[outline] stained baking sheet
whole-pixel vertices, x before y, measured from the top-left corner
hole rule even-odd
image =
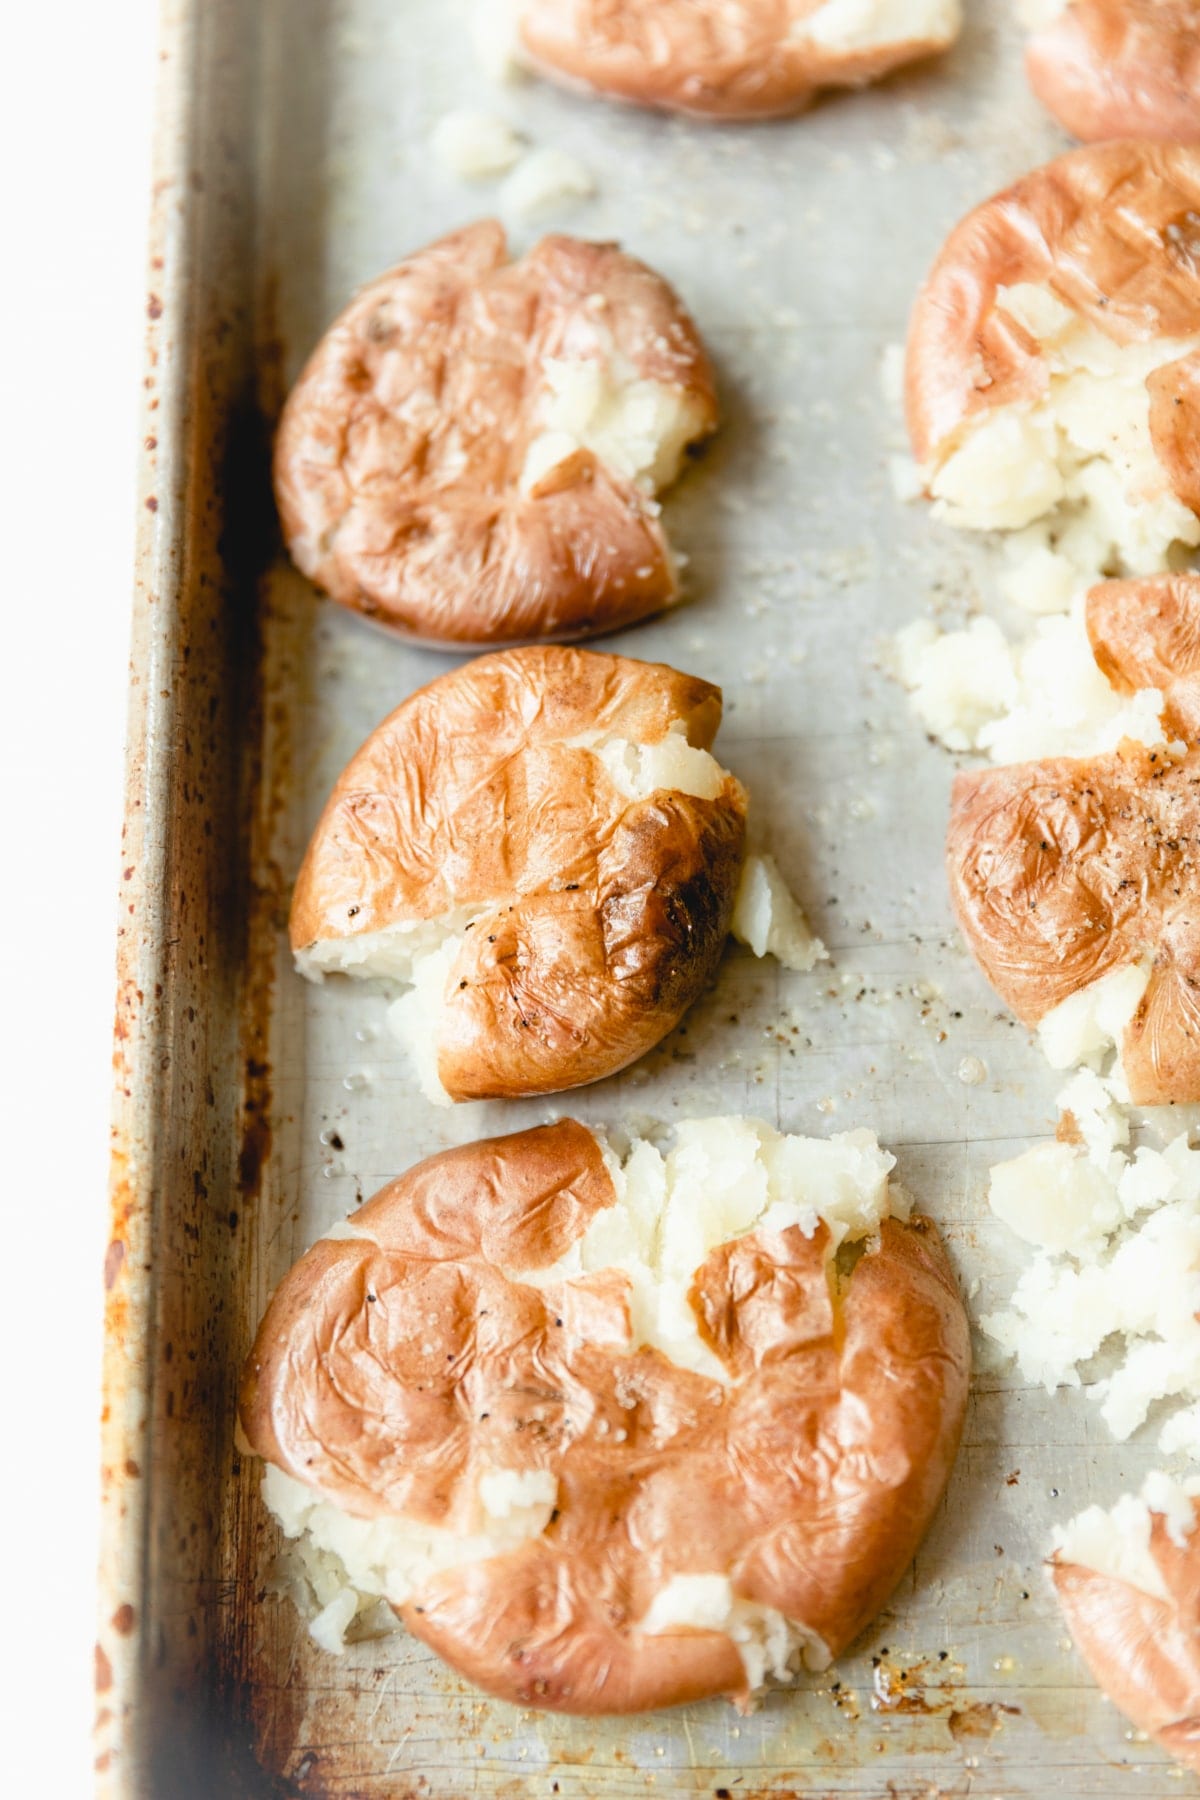
[[[992,550],[956,539],[894,496],[888,460],[902,445],[880,372],[940,238],[970,204],[1064,145],[1026,92],[1008,8],[974,0],[961,46],[943,61],[783,123],[715,128],[642,115],[530,81],[499,92],[472,68],[462,0],[199,0],[167,7],[147,385],[147,452],[135,643],[110,1287],[104,1588],[98,1659],[101,1787],[113,1795],[512,1796],[757,1795],[917,1800],[996,1796],[1163,1797],[1195,1788],[1100,1698],[1069,1646],[1039,1566],[1052,1525],[1088,1502],[1115,1498],[1155,1462],[1152,1439],[1114,1446],[1082,1393],[1031,1391],[982,1351],[962,1451],[944,1506],[899,1593],[850,1655],[744,1718],[715,1702],[629,1722],[541,1717],[480,1698],[405,1636],[323,1656],[269,1582],[278,1540],[231,1440],[237,1371],[271,1287],[313,1239],[399,1169],[450,1144],[571,1112],[598,1123],[745,1110],[793,1132],[876,1129],[921,1205],[939,1220],[976,1314],[1012,1287],[1020,1257],[981,1201],[987,1166],[1053,1130],[1055,1080],[968,963],[949,922],[940,855],[952,759],[925,741],[880,665],[881,642],[921,611],[957,620],[992,594]],[[678,284],[716,357],[724,417],[721,433],[666,503],[672,540],[689,556],[689,604],[606,645],[719,680],[727,700],[718,753],[751,788],[754,816],[833,956],[806,976],[730,948],[714,988],[657,1051],[628,1073],[554,1102],[429,1107],[383,1027],[384,996],[347,982],[312,988],[291,974],[284,936],[288,887],[330,783],[369,728],[450,659],[388,640],[317,598],[279,553],[263,465],[269,424],[311,345],[354,288],[430,238],[496,208],[496,187],[458,184],[429,152],[430,129],[453,106],[500,109],[534,141],[574,151],[597,178],[595,201],[511,227],[517,250],[550,227],[619,240]]]

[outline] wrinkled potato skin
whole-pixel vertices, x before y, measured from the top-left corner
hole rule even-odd
[[[787,115],[804,109],[822,87],[861,86],[903,65],[942,51],[952,39],[902,38],[851,51],[839,51],[796,36],[824,0],[725,0],[720,4],[697,4],[697,0],[525,0],[520,17],[520,37],[525,59],[546,74],[638,104],[713,119],[748,119]]]
[[[633,624],[677,599],[677,579],[654,501],[582,450],[526,493],[519,484],[527,446],[539,430],[534,413],[547,358],[594,355],[601,327],[639,376],[677,386],[696,405],[697,439],[716,428],[713,372],[695,326],[666,281],[616,247],[552,235],[517,262],[508,262],[503,228],[483,220],[415,254],[359,293],[320,341],[285,405],[276,440],[273,477],[285,538],[296,565],[333,599],[408,637],[446,646],[581,638]]]
[[[1089,759],[1064,758],[963,773],[955,781],[947,843],[947,864],[953,906],[969,947],[992,986],[1025,1024],[1034,1025],[1067,997],[1150,949],[1155,954],[1148,987],[1125,1035],[1122,1058],[1134,1104],[1190,1103],[1200,1098],[1200,750],[1178,756],[1126,742],[1118,752]]]
[[[1172,1541],[1162,1515],[1152,1515],[1150,1548],[1170,1598],[1164,1601],[1112,1576],[1053,1557],[1051,1575],[1071,1636],[1099,1686],[1133,1725],[1157,1739],[1174,1758],[1200,1773],[1200,1529],[1193,1527],[1182,1548]]]
[[[510,1702],[578,1713],[633,1712],[722,1693],[745,1699],[745,1674],[733,1643],[717,1631],[643,1636],[635,1628],[657,1590],[678,1572],[729,1572],[737,1593],[801,1620],[836,1654],[871,1620],[908,1566],[937,1506],[957,1448],[970,1378],[968,1324],[940,1238],[930,1220],[886,1221],[845,1282],[830,1280],[826,1229],[750,1235],[712,1252],[690,1290],[703,1337],[730,1370],[730,1387],[676,1366],[654,1348],[630,1349],[626,1277],[613,1270],[537,1289],[511,1277],[555,1262],[615,1193],[594,1136],[571,1119],[443,1153],[407,1172],[353,1215],[358,1238],[320,1241],[292,1270],[271,1300],[246,1367],[240,1408],[243,1433],[257,1452],[359,1517],[398,1510],[438,1525],[465,1519],[481,1468],[551,1469],[558,1479],[557,1514],[542,1536],[486,1561],[433,1575],[400,1611],[405,1623],[473,1683]]]
[[[543,645],[482,657],[417,691],[377,729],[343,772],[313,835],[293,893],[292,948],[379,929],[400,919],[428,919],[464,906],[491,908],[467,934],[447,987],[438,1075],[452,1098],[469,1099],[560,1091],[602,1078],[640,1057],[670,1031],[712,978],[727,938],[744,854],[747,797],[733,776],[712,801],[661,789],[640,803],[623,799],[596,756],[565,741],[594,730],[651,744],[681,721],[695,747],[709,749],[722,716],[720,690],[670,668],[592,652]]]
[[[979,415],[1008,403],[1036,399],[1047,387],[1047,367],[1039,345],[998,303],[998,289],[1022,283],[1039,284],[1118,344],[1184,338],[1200,332],[1200,149],[1122,141],[1075,150],[1039,168],[973,210],[949,236],[918,296],[910,324],[906,365],[906,407],[913,452],[919,465],[937,468],[957,446],[965,426]],[[1195,353],[1156,370],[1148,385],[1151,438],[1173,491],[1190,507],[1200,501],[1200,406],[1196,402],[1200,357]]]
[[[1200,13],[1195,0],[1073,0],[1062,15],[1031,38],[1026,53],[1026,69],[1032,89],[1044,106],[1068,131],[1085,142],[1132,137],[1179,143],[1200,143]]]
[[[1163,725],[1170,739],[1200,745],[1200,575],[1184,573],[1100,583],[1087,594],[1086,623],[1093,656],[1112,688],[1127,696],[1149,687],[1164,695]]]

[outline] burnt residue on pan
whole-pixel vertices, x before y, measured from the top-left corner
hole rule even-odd
[[[125,830],[120,870],[114,1121],[106,1284],[100,1603],[96,1653],[96,1765],[100,1795],[152,1794],[177,1799],[295,1794],[256,1767],[251,1734],[232,1718],[222,1655],[228,1597],[220,1566],[224,1497],[231,1487],[233,1394],[244,1345],[235,1311],[245,1224],[259,1203],[271,1148],[273,1105],[267,1032],[273,974],[266,938],[283,910],[282,880],[260,853],[274,816],[262,783],[262,644],[257,582],[276,545],[267,478],[267,433],[258,409],[253,335],[254,185],[250,140],[258,68],[235,7],[221,1],[194,14],[187,59],[167,60],[154,206],[142,498],[135,601]]]

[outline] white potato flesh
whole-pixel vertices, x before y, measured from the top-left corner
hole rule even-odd
[[[1120,1076],[1104,1078],[1085,1070],[1074,1076],[1058,1102],[1077,1142],[1041,1145],[991,1170],[989,1198],[993,1211],[1036,1251],[1005,1307],[980,1318],[982,1331],[1016,1359],[1024,1378],[1053,1388],[1082,1385],[1081,1368],[1104,1347],[1114,1354],[1111,1375],[1088,1381],[1086,1390],[1115,1438],[1124,1439],[1141,1426],[1153,1406],[1166,1399],[1181,1403],[1160,1423],[1159,1444],[1165,1450],[1190,1449],[1200,1437],[1200,1153],[1182,1132],[1160,1151],[1145,1145],[1131,1149],[1127,1099]]]
[[[815,44],[825,51],[851,53],[893,43],[926,42],[938,46],[949,44],[958,36],[962,22],[961,0],[825,0],[825,4],[795,24],[794,37]]]
[[[1057,756],[1091,756],[1114,750],[1125,738],[1151,746],[1164,742],[1161,692],[1149,688],[1128,696],[1116,693],[1096,663],[1087,634],[1083,598],[1077,598],[1065,615],[1043,618],[1024,642],[1012,645],[992,618],[978,617],[962,630],[941,632],[927,619],[916,620],[893,639],[893,666],[927,732],[951,750],[984,752],[998,765]]]
[[[786,883],[773,857],[765,854],[752,854],[746,857],[737,894],[731,926],[732,935],[759,957],[771,955],[789,970],[808,972],[828,954],[821,940],[813,934],[802,910]]]
[[[342,974],[363,979],[381,979],[412,983],[417,965],[442,947],[451,936],[458,937],[481,911],[467,906],[428,920],[402,920],[377,931],[317,941],[295,952],[296,971],[312,982],[320,983],[327,974]]]
[[[832,1249],[847,1238],[857,1241],[871,1234],[888,1214],[906,1215],[902,1192],[889,1186],[888,1175],[895,1162],[868,1131],[850,1132],[825,1140],[784,1136],[758,1120],[731,1117],[680,1122],[673,1147],[665,1157],[650,1142],[638,1141],[624,1163],[608,1162],[618,1193],[618,1204],[597,1215],[586,1234],[557,1265],[536,1277],[538,1285],[611,1267],[619,1268],[629,1277],[634,1344],[653,1345],[677,1364],[722,1382],[729,1378],[723,1365],[701,1340],[687,1294],[696,1270],[714,1247],[755,1229],[778,1230],[797,1224],[810,1236],[822,1220],[830,1227]]]
[[[813,1633],[787,1619],[779,1610],[736,1597],[728,1577],[721,1574],[675,1575],[655,1596],[638,1629],[648,1635],[669,1634],[684,1629],[722,1631],[736,1643],[752,1691],[761,1690],[769,1679],[786,1680],[801,1665],[816,1671],[827,1669],[832,1659],[826,1645]]]
[[[1163,1578],[1150,1546],[1152,1516],[1156,1514],[1164,1518],[1169,1537],[1182,1549],[1195,1526],[1194,1497],[1200,1494],[1200,1478],[1176,1479],[1158,1470],[1148,1474],[1138,1495],[1123,1495],[1108,1511],[1094,1504],[1054,1531],[1053,1546],[1060,1562],[1078,1565],[1122,1581],[1154,1597],[1165,1600],[1169,1598]]]
[[[262,1498],[287,1538],[298,1542],[303,1572],[318,1610],[308,1623],[315,1638],[327,1651],[341,1652],[350,1624],[380,1599],[402,1604],[434,1571],[493,1556],[542,1533],[550,1519],[557,1497],[557,1480],[549,1471],[485,1471],[478,1484],[477,1520],[472,1532],[440,1530],[398,1516],[364,1519],[355,1517],[272,1464],[267,1466],[263,1481]]]
[[[443,116],[432,131],[431,142],[436,155],[452,173],[464,180],[484,180],[506,172],[523,155],[524,143],[520,135],[501,116],[469,109],[457,109]]]
[[[589,733],[568,741],[572,747],[587,749],[601,761],[618,792],[629,801],[641,801],[660,790],[668,790],[711,801],[719,795],[729,774],[709,752],[688,744],[684,725],[678,722],[656,743],[642,744],[614,736]]]
[[[1086,1159],[1078,1157],[1071,1145],[1054,1141],[1035,1147],[1014,1161],[992,1168],[988,1199],[992,1212],[1024,1241],[1053,1252],[1095,1250],[1124,1219],[1119,1200],[1107,1176]]]
[[[999,291],[1000,308],[1039,342],[1049,372],[1045,391],[1035,400],[1009,403],[971,417],[925,475],[937,515],[955,526],[979,530],[1023,531],[1034,610],[1047,610],[1055,598],[1065,606],[1106,575],[1140,576],[1166,571],[1200,543],[1200,521],[1173,492],[1151,442],[1146,378],[1156,369],[1196,350],[1200,337],[1118,345],[1072,312],[1045,288],[1025,282]],[[1024,577],[1019,563],[1006,582],[1007,592],[1019,599]]]
[[[960,631],[942,632],[928,619],[917,619],[897,633],[892,644],[895,675],[911,693],[914,709],[928,732],[953,751],[976,750],[982,729],[1016,703],[1018,689],[1011,648],[996,622],[981,615]]]
[[[507,219],[523,220],[553,209],[560,209],[571,202],[591,198],[596,192],[595,178],[585,164],[569,152],[556,146],[542,146],[525,154],[500,186],[499,209]]]
[[[1020,24],[1030,32],[1042,29],[1054,23],[1065,11],[1072,0],[1017,0],[1017,17]]]
[[[1150,979],[1151,959],[1147,956],[1109,972],[1064,1000],[1038,1023],[1038,1036],[1042,1050],[1052,1068],[1064,1069],[1080,1065],[1095,1065],[1122,1042],[1126,1028],[1136,1012]]]
[[[463,943],[464,933],[451,933],[437,949],[418,959],[413,965],[410,988],[387,1008],[387,1027],[407,1051],[423,1096],[435,1105],[448,1107],[454,1103],[439,1077],[438,1062],[443,1007],[452,969]]]
[[[529,443],[520,485],[528,492],[545,478],[550,470],[586,448],[621,479],[639,484],[652,495],[677,479],[686,447],[703,431],[705,413],[702,402],[679,386],[644,377],[612,347],[608,334],[597,324],[598,355],[585,357],[547,359],[542,370],[544,386],[535,411],[540,433]]]

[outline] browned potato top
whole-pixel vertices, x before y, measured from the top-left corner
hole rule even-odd
[[[822,87],[861,85],[904,64],[944,49],[957,37],[960,23],[958,0],[910,0],[907,25],[855,32],[852,42],[825,33],[818,18],[825,0],[522,0],[519,12],[520,42],[526,57],[545,71],[639,104],[709,117],[752,118],[799,112]]]
[[[1200,7],[1195,0],[1071,0],[1060,15],[1031,38],[1025,58],[1029,80],[1039,99],[1067,130],[1085,141],[1135,137],[1182,143],[1200,143]]]
[[[406,700],[370,737],[341,775],[313,836],[295,887],[291,918],[292,948],[376,932],[401,920],[428,920],[467,907],[482,911],[463,941],[446,988],[437,1068],[446,1091],[459,1100],[554,1091],[592,1081],[625,1066],[664,1037],[711,978],[728,932],[744,851],[746,792],[728,775],[712,800],[661,787],[642,800],[627,800],[580,736],[658,742],[676,725],[694,747],[709,749],[720,723],[720,690],[671,668],[593,652],[546,646],[493,653],[441,677]]]
[[[689,412],[691,439],[705,436],[717,423],[712,370],[695,326],[666,281],[615,246],[549,236],[519,261],[509,262],[502,226],[487,220],[453,234],[401,263],[357,295],[318,345],[284,408],[275,451],[275,485],[287,544],[298,566],[334,599],[398,631],[435,643],[486,644],[533,638],[577,638],[631,624],[670,603],[677,595],[676,575],[652,495],[584,448],[528,486],[522,481],[526,452],[537,435],[548,361],[616,359],[630,377],[667,384]]]
[[[553,1264],[617,1194],[593,1133],[570,1120],[436,1155],[392,1183],[352,1217],[353,1236],[318,1242],[285,1278],[266,1312],[245,1371],[242,1428],[256,1452],[352,1514],[368,1519],[392,1512],[451,1528],[470,1507],[480,1468],[553,1471],[558,1507],[544,1532],[495,1557],[432,1574],[399,1610],[407,1626],[477,1685],[510,1701],[581,1713],[629,1712],[717,1694],[745,1695],[746,1678],[735,1644],[720,1630],[638,1631],[651,1599],[677,1573],[726,1571],[738,1596],[780,1610],[838,1652],[869,1622],[908,1565],[937,1505],[955,1453],[966,1401],[969,1358],[967,1321],[933,1223],[887,1219],[847,1277],[835,1276],[826,1229],[755,1232],[713,1251],[696,1273],[689,1297],[702,1339],[728,1370],[728,1384],[677,1366],[652,1346],[632,1348],[628,1278],[615,1268],[538,1287],[519,1278]]]
[[[1045,286],[1064,305],[1119,344],[1181,338],[1200,332],[1200,150],[1124,141],[1079,149],[1037,169],[969,213],[947,240],[916,300],[910,328],[906,372],[906,404],[914,455],[922,466],[941,460],[971,418],[1009,402],[1037,397],[1048,384],[1047,362],[1037,341],[999,303],[999,289],[1025,283]],[[1200,462],[1200,413],[1194,392],[1200,358],[1195,354],[1156,370],[1150,381],[1150,431],[1174,492],[1189,506],[1196,500]]]
[[[992,985],[1023,1022],[1033,1025],[1069,996],[1148,950],[1155,956],[1149,985],[1127,1030],[1121,1054],[1135,1104],[1200,1101],[1200,750],[1177,756],[1126,742],[1118,752],[1089,759],[1064,758],[963,773],[955,781],[946,858],[954,907],[969,946]]]

